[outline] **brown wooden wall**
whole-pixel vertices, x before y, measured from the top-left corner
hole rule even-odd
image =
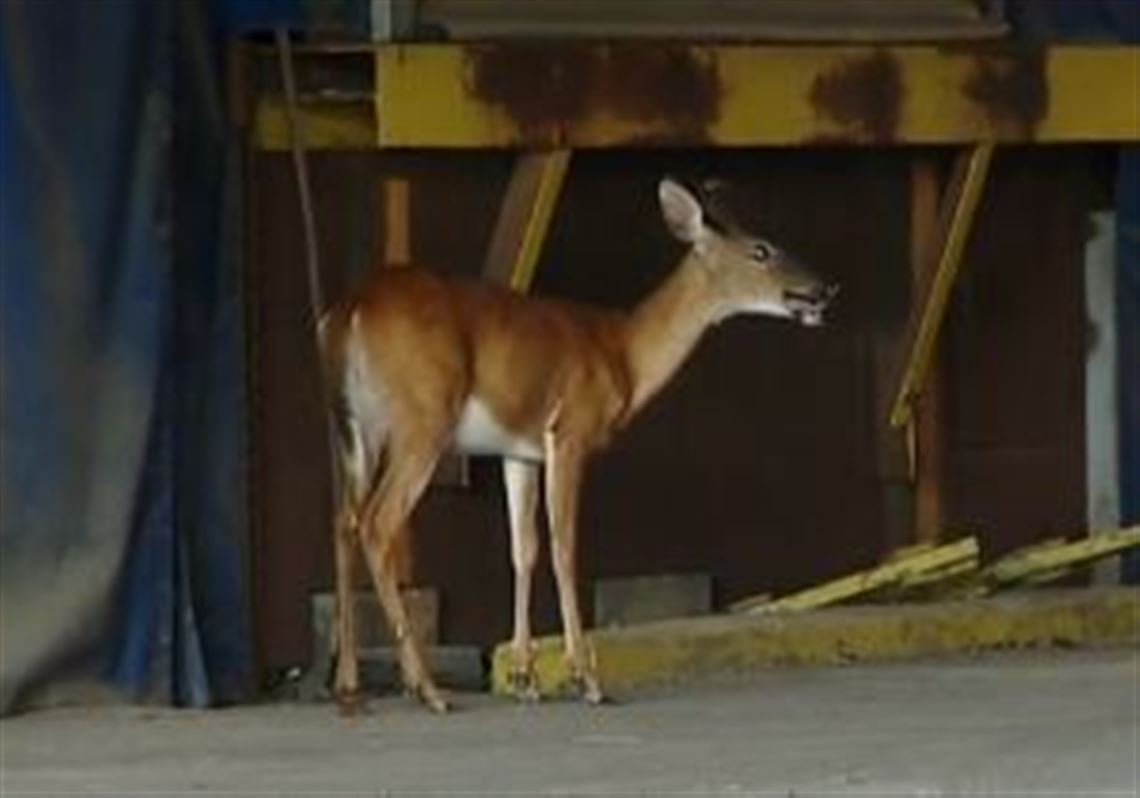
[[[1094,168],[1087,152],[1077,149],[999,152],[996,177],[982,203],[967,261],[969,266],[953,304],[943,351],[946,405],[946,522],[953,527],[980,532],[987,557],[1036,541],[1082,531],[1086,525],[1084,399],[1086,332],[1083,267]]]
[[[814,331],[763,319],[734,320],[711,332],[678,380],[593,467],[583,501],[583,578],[688,571],[713,574],[719,600],[792,589],[868,564],[900,541],[887,531],[902,505],[887,502],[881,453],[883,376],[875,346],[901,329],[909,296],[908,227],[910,152],[621,152],[581,155],[574,161],[540,269],[536,290],[626,308],[662,278],[682,253],[660,223],[654,186],[661,173],[722,176],[735,181],[740,216],[844,287],[831,325]],[[1080,526],[1083,516],[1083,329],[1080,254],[1087,168],[1080,152],[1052,151],[1044,154],[1000,153],[945,346],[951,424],[947,439],[947,516],[987,536],[995,550]],[[309,653],[307,595],[331,582],[327,461],[313,345],[306,321],[303,250],[289,161],[283,156],[258,156],[251,167],[250,264],[254,604],[258,649],[265,668],[304,663]],[[512,165],[508,155],[462,154],[407,155],[323,154],[312,158],[327,293],[332,300],[369,269],[382,245],[378,199],[382,175],[399,173],[412,178],[413,253],[417,260],[448,273],[477,273]],[[476,461],[470,489],[435,488],[417,516],[415,581],[441,589],[445,640],[486,644],[508,636],[510,619],[508,536],[496,465]],[[556,628],[552,582],[544,572],[538,583],[538,628]]]

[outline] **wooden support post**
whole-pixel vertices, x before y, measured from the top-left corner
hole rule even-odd
[[[571,155],[571,150],[554,150],[547,152],[526,153],[519,156],[503,202],[484,265],[483,273],[486,279],[511,287],[515,291],[526,293],[532,284],[541,252],[565,178]]]
[[[942,369],[936,360],[930,366],[926,388],[914,409],[914,416],[907,428],[914,495],[914,516],[913,539],[921,544],[937,542],[943,522],[942,502],[943,436],[941,407]],[[912,283],[916,288],[915,296],[925,296],[933,280],[935,263],[934,256],[939,245],[939,178],[936,164],[931,159],[921,158],[914,163],[911,174],[911,247]]]
[[[942,383],[936,356],[939,334],[992,159],[994,144],[985,142],[960,155],[939,210],[937,173],[930,162],[917,162],[912,173],[911,253],[914,271],[912,309],[903,342],[906,355],[890,415],[891,427],[904,429],[915,490],[915,540],[921,543],[936,542],[944,524],[943,499],[943,462]]]
[[[386,266],[408,266],[411,262],[410,188],[409,180],[402,178],[386,178],[383,182],[381,204],[383,217],[382,226],[384,247],[382,261]]]

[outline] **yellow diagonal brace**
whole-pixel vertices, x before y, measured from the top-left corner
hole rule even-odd
[[[502,205],[484,268],[484,277],[526,294],[532,284],[541,252],[565,178],[571,157],[571,150],[542,151],[520,154]]]
[[[890,414],[890,423],[895,429],[907,425],[913,415],[912,401],[921,391],[932,359],[952,287],[959,270],[963,254],[986,179],[994,150],[992,141],[975,146],[971,151],[960,193],[957,198],[938,259],[936,270],[910,345],[905,368]]]
[[[533,282],[538,260],[548,231],[569,164],[571,151],[567,149],[548,153],[544,158],[536,197],[525,226],[521,245],[511,273],[510,286],[515,291],[526,293]]]

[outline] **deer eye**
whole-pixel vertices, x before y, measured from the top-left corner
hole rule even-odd
[[[753,245],[752,252],[754,257],[760,261],[767,261],[772,257],[773,251],[771,246],[763,242],[757,242]]]

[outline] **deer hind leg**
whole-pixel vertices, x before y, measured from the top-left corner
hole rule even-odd
[[[596,673],[596,659],[592,651],[587,650],[583,635],[577,594],[576,565],[578,496],[583,476],[585,461],[584,453],[572,446],[560,445],[552,433],[548,433],[546,451],[546,502],[552,542],[552,559],[557,586],[562,617],[566,659],[575,678],[580,684],[584,699],[591,704],[600,704],[605,700]]]
[[[533,573],[538,553],[538,538],[536,524],[539,478],[538,464],[515,460],[503,459],[503,474],[506,490],[511,531],[511,555],[515,575],[514,588],[514,630],[512,640],[512,668],[509,679],[515,694],[521,699],[531,701],[539,699],[538,687],[534,668],[534,655],[530,625],[530,606]]]
[[[355,548],[358,543],[358,522],[354,508],[345,502],[338,511],[334,533],[335,565],[335,639],[333,655],[335,663],[334,696],[343,714],[349,715],[354,713],[359,704],[359,683],[355,615],[353,599],[353,579],[355,559]]]
[[[442,712],[448,709],[447,702],[433,680],[425,663],[417,630],[413,628],[398,587],[394,558],[394,544],[399,537],[409,533],[409,518],[427,486],[443,448],[437,438],[430,442],[416,446],[390,446],[388,454],[388,463],[378,485],[366,504],[366,513],[362,520],[363,544],[366,559],[378,597],[397,645],[405,684],[409,691],[417,695],[435,711]]]
[[[360,541],[360,514],[370,469],[364,437],[361,428],[344,406],[336,417],[338,428],[338,445],[341,468],[341,482],[334,524],[335,599],[334,610],[333,658],[335,663],[333,694],[343,714],[353,714],[359,705],[359,679],[354,592],[356,549]]]

